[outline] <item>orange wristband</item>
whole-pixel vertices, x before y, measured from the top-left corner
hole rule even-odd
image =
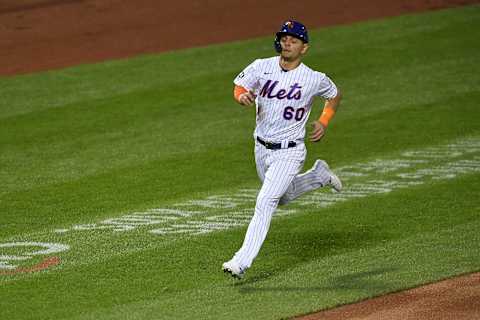
[[[239,102],[240,95],[244,93],[248,92],[248,90],[241,86],[239,86],[235,85],[234,90],[234,98]]]
[[[326,126],[327,128],[328,124],[335,114],[335,110],[333,108],[327,107],[325,108],[324,108],[322,113],[319,119],[319,121],[325,128]]]

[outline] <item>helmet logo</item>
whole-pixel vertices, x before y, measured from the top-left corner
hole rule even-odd
[[[284,24],[290,29],[293,29],[294,27],[294,23],[292,21],[288,21]]]

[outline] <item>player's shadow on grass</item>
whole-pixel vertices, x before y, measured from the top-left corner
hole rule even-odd
[[[263,292],[320,292],[346,290],[364,290],[377,292],[390,290],[391,284],[386,279],[378,279],[378,277],[396,270],[396,268],[382,268],[361,272],[357,272],[339,276],[332,277],[331,279],[325,279],[322,284],[315,286],[299,287],[301,286],[268,286],[256,287],[252,286],[254,281],[238,283],[239,291],[244,294]]]
[[[377,229],[370,230],[364,226],[361,228],[351,227],[347,230],[337,231],[329,230],[325,228],[319,230],[315,225],[309,230],[292,231],[287,228],[282,230],[279,228],[273,230],[270,235],[252,269],[248,270],[246,279],[238,284],[240,286],[259,282],[267,280],[273,276],[284,273],[290,269],[294,269],[297,265],[355,249],[364,247],[377,242],[379,238],[383,238],[380,231]]]

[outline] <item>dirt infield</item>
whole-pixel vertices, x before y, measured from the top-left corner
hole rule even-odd
[[[428,10],[480,2],[480,0],[360,0],[356,1],[342,0],[333,1],[319,0],[309,0],[280,2],[276,0],[208,0],[203,1],[195,0],[172,1],[142,0],[131,1],[117,0],[1,0],[0,6],[0,75],[12,75],[65,67],[82,63],[96,62],[114,58],[123,58],[144,53],[151,53],[261,36],[271,35],[287,17],[298,19],[311,28],[395,15],[416,11]]]
[[[386,320],[467,320],[480,319],[480,273],[475,273],[408,290],[391,294],[357,303],[305,316],[294,318],[300,320]]]
[[[285,18],[298,19],[311,28],[435,9],[476,3],[480,0],[360,0],[356,1],[340,0],[334,1],[310,0],[282,2],[270,0],[259,1],[247,0],[190,0],[165,2],[156,0],[1,0],[0,6],[0,76],[10,76],[117,58],[123,58],[145,53],[152,53],[254,37],[272,35]],[[480,319],[480,274],[477,273],[402,292],[389,295],[298,318],[305,319]]]

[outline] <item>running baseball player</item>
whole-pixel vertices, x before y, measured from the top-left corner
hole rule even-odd
[[[311,169],[300,175],[306,155],[306,150],[304,142],[306,125],[315,97],[322,97],[325,101],[323,111],[319,119],[313,123],[313,129],[310,137],[311,141],[316,142],[321,140],[330,121],[338,108],[341,97],[340,92],[330,78],[323,73],[312,70],[301,61],[308,49],[309,40],[306,27],[298,21],[286,21],[275,35],[274,46],[279,55],[274,57],[256,60],[248,66],[235,78],[234,96],[237,102],[245,106],[256,105],[256,127],[254,132],[255,146],[255,157],[257,172],[263,184],[256,199],[255,211],[247,230],[243,244],[232,259],[222,264],[223,271],[229,273],[235,278],[241,279],[256,257],[266,237],[273,214],[279,204],[286,204],[305,193],[321,187],[330,187],[339,192],[342,188],[341,181],[329,168],[325,161],[317,160]]]

